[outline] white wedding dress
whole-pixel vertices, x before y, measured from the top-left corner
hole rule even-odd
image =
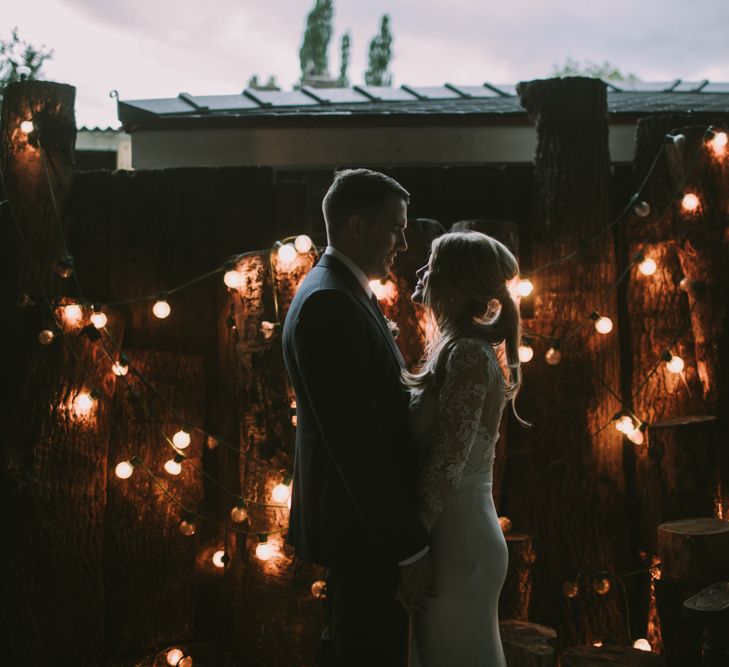
[[[411,667],[506,667],[498,626],[498,598],[507,572],[508,552],[492,499],[492,471],[499,425],[505,402],[505,380],[494,349],[489,343],[473,339],[459,339],[450,350],[438,388],[412,391],[410,411],[413,433],[420,454],[419,508],[420,518],[430,533],[430,548],[433,561],[436,598],[428,597],[424,603],[425,611],[416,611],[412,617]]]

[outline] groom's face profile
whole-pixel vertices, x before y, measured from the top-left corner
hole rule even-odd
[[[353,224],[352,230],[356,236],[359,253],[360,267],[370,280],[386,278],[389,274],[397,254],[406,250],[405,230],[407,226],[407,205],[403,199],[394,193],[385,202],[381,209],[370,216],[366,219],[358,216],[358,220],[352,220]]]

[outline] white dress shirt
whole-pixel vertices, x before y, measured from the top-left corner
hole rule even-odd
[[[363,288],[369,298],[372,299],[373,292],[369,284],[369,280],[359,266],[346,255],[332,246],[327,246],[324,254],[332,256],[343,263],[352,273]],[[425,555],[429,551],[429,547],[425,546],[422,550],[410,557],[399,562],[398,565],[403,566],[411,564],[415,562]]]

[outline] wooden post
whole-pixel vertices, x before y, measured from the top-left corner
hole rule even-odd
[[[597,308],[616,323],[616,302],[611,288],[616,277],[612,234],[605,234],[586,248],[583,244],[607,225],[610,169],[606,88],[602,82],[581,77],[519,83],[518,90],[522,103],[536,124],[538,139],[535,166],[535,199],[533,260],[535,269],[577,251],[576,259],[533,275],[535,317],[524,324],[541,335],[570,338],[562,343],[562,362],[552,367],[543,360],[548,342],[535,343],[535,358],[524,367],[524,386],[518,401],[519,413],[536,426],[528,430],[514,424],[510,431],[510,450],[524,454],[509,459],[504,487],[515,486],[504,498],[502,510],[523,530],[533,535],[540,556],[535,565],[531,618],[557,628],[559,641],[568,645],[597,637],[618,642],[626,641],[621,598],[615,587],[607,595],[598,595],[588,588],[575,598],[566,600],[562,592],[562,582],[573,579],[579,572],[618,571],[626,564],[627,539],[624,526],[624,481],[621,442],[614,428],[601,429],[616,411],[616,402],[606,386],[619,390],[618,339],[614,332],[606,337],[596,332],[589,315]]]
[[[499,617],[503,619],[510,619],[520,621],[528,621],[532,589],[532,570],[536,557],[531,536],[516,532],[508,532],[505,536],[509,554],[509,564],[506,578],[499,597]]]
[[[557,634],[552,628],[534,623],[517,620],[506,620],[500,622],[499,627],[502,643],[507,663],[511,667],[553,667],[556,663],[554,647]]]
[[[702,666],[707,667],[724,667],[729,661],[729,643],[727,639],[727,632],[729,628],[729,582],[724,581],[716,583],[693,596],[685,601],[683,607],[684,618],[701,626],[704,630],[704,643],[702,649]]]

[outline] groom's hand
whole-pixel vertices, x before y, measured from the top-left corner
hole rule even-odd
[[[425,595],[435,596],[431,555],[427,553],[419,559],[411,564],[399,566],[400,574],[400,582],[396,593],[396,597],[408,612],[416,611],[423,611],[422,601]]]

